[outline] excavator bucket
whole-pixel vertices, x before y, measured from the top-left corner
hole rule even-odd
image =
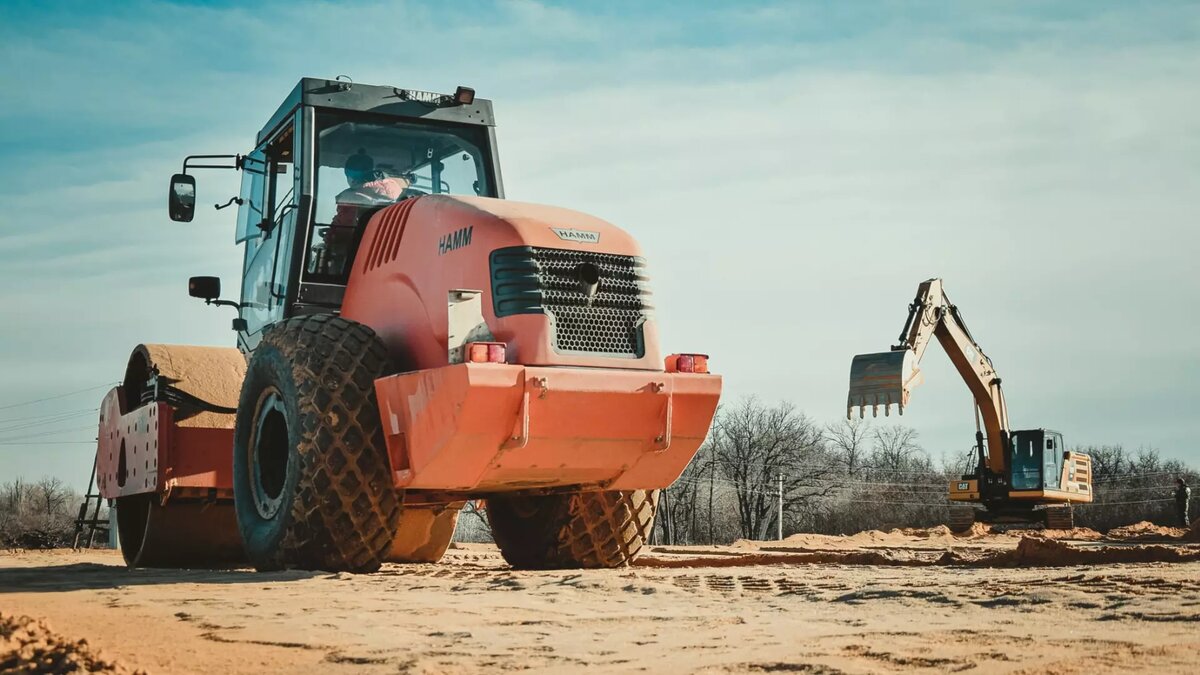
[[[917,366],[915,354],[912,350],[906,349],[886,352],[857,355],[853,358],[850,375],[847,418],[852,418],[854,409],[858,407],[860,418],[864,417],[866,408],[871,407],[873,416],[877,416],[879,406],[883,406],[885,415],[889,415],[891,405],[896,404],[901,415],[908,401],[911,389],[923,381],[921,373]]]

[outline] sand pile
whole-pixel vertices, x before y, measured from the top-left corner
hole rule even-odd
[[[929,528],[897,528],[886,531],[880,530],[868,530],[849,535],[796,534],[785,538],[783,542],[774,542],[773,547],[779,550],[788,549],[806,549],[811,550],[859,548],[866,547],[887,547],[936,543],[950,544],[959,539],[988,536],[992,533],[987,525],[977,523],[970,532],[956,535],[945,524]],[[763,541],[737,540],[731,548],[740,549],[763,550]]]
[[[1188,533],[1184,528],[1165,527],[1156,525],[1148,521],[1142,521],[1134,524],[1110,530],[1107,536],[1112,539],[1135,539],[1182,538]]]
[[[1168,546],[1106,546],[1095,548],[1079,548],[1058,540],[1035,536],[1024,536],[1014,551],[1007,551],[984,557],[966,564],[992,567],[1009,566],[1044,566],[1048,567],[1120,563],[1179,562],[1200,561],[1200,551]]]
[[[55,674],[80,673],[124,674],[134,672],[100,656],[83,640],[72,642],[54,633],[45,622],[25,616],[17,617],[0,613],[0,673],[51,673]]]
[[[971,528],[965,532],[959,533],[956,536],[960,538],[975,538],[985,536],[992,534],[992,530],[991,526],[985,523],[976,522],[972,524]]]
[[[1050,539],[1075,540],[1082,541],[1095,541],[1103,539],[1104,535],[1092,529],[1078,527],[1073,529],[1059,530],[1044,529],[1038,532],[1038,536]]]

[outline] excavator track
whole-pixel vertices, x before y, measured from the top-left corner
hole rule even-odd
[[[976,509],[970,506],[960,505],[952,505],[949,509],[949,513],[948,526],[952,532],[959,533],[963,533],[971,530],[976,520]]]
[[[1043,512],[1047,529],[1058,530],[1069,530],[1074,528],[1073,510],[1070,505],[1046,507]]]

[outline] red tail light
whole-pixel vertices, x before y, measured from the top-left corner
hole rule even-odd
[[[465,345],[465,356],[464,361],[471,363],[506,363],[506,346],[504,343],[490,342],[473,342]]]
[[[674,373],[690,373],[705,374],[709,372],[708,367],[708,355],[700,354],[674,354],[667,357],[665,363],[665,368],[667,372]]]

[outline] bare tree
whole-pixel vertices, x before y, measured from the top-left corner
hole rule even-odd
[[[851,478],[855,477],[864,464],[868,453],[868,435],[872,431],[870,421],[860,417],[855,417],[850,419],[843,419],[836,423],[827,424],[824,429],[824,436],[831,450],[846,469],[846,474]]]
[[[483,500],[469,500],[464,505],[460,513],[453,538],[454,542],[471,542],[476,543],[489,542],[493,540],[493,535],[485,506]]]
[[[679,478],[668,488],[660,493],[656,513],[656,536],[658,541],[671,544],[696,543],[705,537],[701,530],[709,531],[707,525],[712,516],[705,500],[712,485],[711,481],[713,465],[711,445],[707,442],[700,449]],[[702,510],[705,528],[701,528]]]
[[[913,464],[920,464],[922,469],[931,468],[927,457],[917,442],[917,432],[913,428],[901,425],[891,425],[873,429],[871,433],[873,444],[870,456],[871,468],[884,474],[895,474],[911,471],[917,468]]]
[[[68,545],[72,539],[75,515],[73,508],[82,499],[58,478],[44,478],[34,484],[18,478],[0,486],[0,545],[41,548]]]
[[[710,440],[713,457],[723,476],[733,486],[743,537],[763,539],[779,521],[778,495],[781,481],[785,511],[797,508],[833,493],[840,479],[840,471],[827,449],[820,428],[786,401],[769,408],[751,396],[733,406],[721,410],[716,418]]]
[[[73,493],[58,477],[46,477],[38,481],[34,489],[37,495],[38,506],[41,515],[50,516],[60,515],[69,504],[69,500]]]

